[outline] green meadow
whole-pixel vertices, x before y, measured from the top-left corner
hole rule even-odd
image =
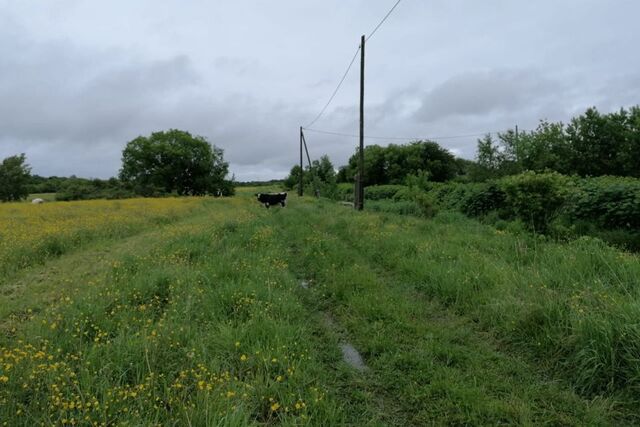
[[[179,215],[160,209],[150,224],[122,222],[122,232],[93,233],[82,239],[65,239],[65,250],[53,254],[33,251],[29,263],[8,270],[0,285],[0,426],[108,426],[385,425],[631,425],[640,423],[640,257],[610,247],[596,239],[584,237],[564,244],[530,234],[513,235],[446,210],[429,219],[370,211],[359,212],[331,201],[290,195],[287,207],[266,209],[256,202],[251,187],[233,198],[203,198]],[[342,348],[348,344],[358,351],[365,366],[353,366],[344,359]],[[74,209],[75,205],[53,202],[57,209]],[[177,205],[184,199],[164,199]]]

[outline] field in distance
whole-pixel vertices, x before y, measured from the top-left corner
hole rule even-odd
[[[585,238],[568,243],[547,242],[538,237],[510,235],[446,211],[429,220],[353,210],[325,200],[298,197],[290,192],[287,208],[264,209],[253,198],[256,188],[245,188],[234,198],[172,198],[0,205],[0,423],[7,425],[225,425],[493,425],[498,424],[615,425],[640,423],[640,266],[638,256],[609,248],[598,240]],[[365,366],[356,368],[343,357],[345,347],[358,352]]]

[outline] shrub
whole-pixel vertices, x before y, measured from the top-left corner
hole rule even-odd
[[[70,179],[61,184],[59,191],[56,195],[56,200],[61,201],[91,200],[94,199],[121,199],[135,197],[134,192],[123,187],[119,182],[112,184],[112,186],[101,186],[92,181],[81,179]]]
[[[467,189],[467,185],[455,183],[449,184],[434,184],[428,192],[433,196],[433,201],[441,208],[447,210],[453,210],[462,211],[463,203],[466,197]]]
[[[505,208],[506,195],[497,182],[468,184],[460,183],[434,184],[429,192],[433,196],[433,200],[436,205],[442,209],[459,211],[469,216],[482,216],[486,215],[490,212],[499,210]]]
[[[402,185],[377,185],[375,186],[370,186],[365,188],[365,200],[373,200],[394,199],[396,194],[400,191],[406,189],[406,187]]]
[[[383,212],[404,215],[410,215],[421,216],[423,211],[420,205],[414,201],[403,201],[381,200],[367,202],[365,205],[365,209],[376,212]]]
[[[415,198],[415,202],[418,206],[420,210],[421,215],[426,217],[431,218],[435,216],[438,210],[431,194],[427,193],[419,193]]]
[[[506,202],[517,218],[525,222],[529,228],[539,232],[546,232],[551,221],[557,214],[567,197],[570,185],[570,179],[556,172],[538,173],[529,171],[521,174],[500,179],[500,184],[506,195]]]
[[[401,185],[376,185],[374,186],[369,186],[365,188],[365,200],[373,201],[384,200],[397,200],[395,195],[407,191],[408,187]],[[331,198],[338,200],[352,202],[354,199],[354,184],[350,183],[338,183]],[[400,200],[412,200],[412,197],[404,197]]]
[[[353,202],[354,198],[354,185],[351,183],[338,183],[336,189],[334,199],[338,200],[343,201]]]
[[[610,177],[589,178],[580,181],[577,192],[572,195],[567,204],[566,214],[572,222],[583,220],[592,222],[600,228],[609,230],[616,229],[640,229],[640,180],[631,178]]]
[[[494,182],[479,184],[467,185],[468,190],[462,203],[462,212],[469,216],[482,216],[486,215],[490,212],[499,210],[505,207],[506,197],[505,193],[498,184]]]

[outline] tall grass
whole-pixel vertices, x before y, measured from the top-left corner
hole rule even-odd
[[[493,331],[516,348],[552,367],[554,372],[570,381],[581,394],[588,396],[615,393],[628,394],[634,402],[640,399],[640,261],[638,256],[614,249],[596,239],[584,237],[567,244],[547,241],[537,236],[513,235],[481,225],[458,214],[443,213],[431,221],[372,214],[354,215],[323,212],[321,218],[308,211],[305,215],[311,223],[320,222],[339,240],[349,242],[352,250],[371,262],[381,274],[390,275],[389,283],[396,286],[410,287],[473,319],[486,329]]]
[[[17,300],[0,292],[1,304],[15,304],[0,321],[0,419],[8,425],[390,425],[488,425],[505,424],[602,425],[639,423],[637,405],[640,400],[638,282],[640,274],[637,256],[611,249],[597,240],[584,238],[568,244],[549,242],[539,237],[504,233],[456,214],[442,213],[430,220],[388,213],[358,212],[325,201],[292,198],[287,208],[267,210],[245,196],[208,203],[170,222],[160,221],[127,244],[127,237],[87,274],[75,269],[84,253],[70,250],[40,266],[26,267],[20,276],[25,283],[35,282],[50,268],[70,282],[51,302],[38,296]],[[348,342],[361,352],[368,368],[363,373],[353,370],[341,360],[339,344]],[[86,249],[105,252],[116,240],[103,240],[103,248]]]
[[[50,203],[35,205],[20,203],[0,204],[0,277],[5,277],[12,273],[60,255],[72,249],[99,238],[116,238],[126,236],[156,226],[175,221],[180,218],[203,206],[207,199],[189,198],[168,198],[164,199],[133,199],[118,201],[95,200],[82,202]]]
[[[93,278],[93,285],[81,287],[75,294],[61,295],[55,304],[42,308],[25,308],[11,317],[13,328],[0,337],[0,419],[12,425],[44,424],[67,425],[219,425],[237,426],[267,424],[297,425],[301,424],[338,425],[346,423],[343,412],[328,392],[322,359],[326,356],[313,333],[313,327],[306,326],[308,312],[290,293],[298,287],[271,238],[273,230],[257,222],[250,222],[247,209],[235,209],[233,202],[225,202],[209,215],[187,225],[167,225],[165,242],[143,251],[118,255],[107,269]]]

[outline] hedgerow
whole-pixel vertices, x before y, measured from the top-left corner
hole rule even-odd
[[[458,182],[440,183],[429,182],[421,186],[385,185],[366,187],[365,195],[372,210],[420,215],[430,217],[438,211],[458,211],[470,217],[480,218],[489,222],[518,222],[531,231],[558,237],[573,237],[583,235],[595,236],[614,244],[632,249],[640,247],[640,179],[608,176],[591,178],[570,177],[554,172],[527,172],[481,183],[462,183]],[[341,200],[353,200],[353,185],[340,183]]]

